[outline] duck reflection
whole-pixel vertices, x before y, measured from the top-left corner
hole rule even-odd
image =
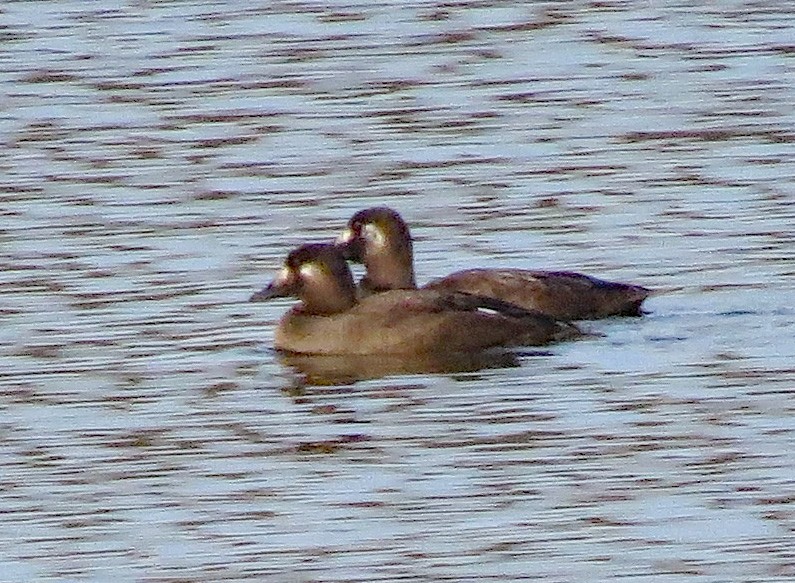
[[[441,354],[431,353],[416,355],[312,355],[279,352],[277,358],[282,364],[294,370],[301,378],[302,384],[320,386],[352,384],[356,382],[400,375],[443,374],[452,375],[476,372],[480,370],[519,367],[519,358],[516,353],[505,350],[496,350],[474,353],[453,353]]]

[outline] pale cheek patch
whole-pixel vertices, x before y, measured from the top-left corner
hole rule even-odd
[[[325,277],[325,271],[321,267],[314,263],[307,263],[302,265],[299,269],[300,276],[304,279],[309,280],[313,280]]]
[[[339,244],[345,244],[349,243],[354,240],[355,237],[353,232],[350,228],[346,228],[340,236],[338,237],[337,242]]]
[[[275,282],[282,283],[289,282],[291,278],[291,272],[287,267],[283,267],[277,274],[274,280]]]
[[[366,240],[377,247],[384,247],[386,244],[386,237],[380,228],[372,224],[366,224],[363,229],[362,232]]]

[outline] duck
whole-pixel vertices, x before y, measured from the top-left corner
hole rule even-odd
[[[536,346],[583,336],[576,326],[499,301],[441,289],[393,289],[359,299],[351,270],[340,248],[334,243],[307,243],[291,251],[280,270],[270,284],[250,297],[250,301],[263,301],[283,297],[295,297],[301,300],[280,319],[275,332],[274,346],[279,352],[324,355],[415,355],[449,353],[470,353],[513,346]]]
[[[638,285],[609,281],[578,273],[566,271],[547,271],[509,268],[472,268],[431,280],[422,289],[429,290],[462,292],[507,302],[524,309],[539,312],[557,320],[571,321],[600,319],[615,316],[642,316],[642,302],[653,293],[651,289]],[[355,213],[336,242],[348,260],[364,264],[366,272],[359,285],[363,295],[398,289],[408,290],[417,289],[413,260],[413,246],[409,227],[398,212],[388,207],[372,207]]]

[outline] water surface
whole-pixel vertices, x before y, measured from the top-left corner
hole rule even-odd
[[[794,11],[784,2],[688,4],[550,2],[217,3],[191,2],[14,2],[1,9],[0,206],[0,574],[7,581],[392,581],[476,580],[791,581],[795,576],[795,425],[793,421],[795,160]],[[335,237],[353,211],[376,203],[397,207],[412,225],[419,281],[473,265],[568,269],[668,290],[648,302],[648,316],[589,324],[600,337],[517,355],[515,365],[452,373],[401,374],[327,386],[271,351],[274,324],[291,303],[249,304],[245,299],[269,279],[287,252],[302,241]]]

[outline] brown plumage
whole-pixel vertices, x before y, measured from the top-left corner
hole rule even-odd
[[[637,316],[642,314],[641,304],[652,292],[643,286],[607,281],[578,273],[559,271],[507,269],[470,269],[433,280],[421,289],[464,292],[509,302],[528,310],[535,310],[559,320],[579,320],[603,318],[613,316]],[[396,289],[416,289],[411,236],[407,225],[396,211],[386,207],[374,207],[357,212],[350,220],[338,243],[347,259],[365,264],[366,274],[359,286],[367,293]]]
[[[333,245],[309,244],[300,247],[289,254],[282,270],[269,286],[251,297],[251,301],[261,301],[276,297],[294,296],[302,300],[281,319],[275,334],[275,348],[285,351],[308,354],[348,354],[352,355],[452,353],[481,351],[496,347],[541,345],[582,335],[574,326],[494,300],[446,290],[391,290],[358,300],[352,275],[340,250]]]

